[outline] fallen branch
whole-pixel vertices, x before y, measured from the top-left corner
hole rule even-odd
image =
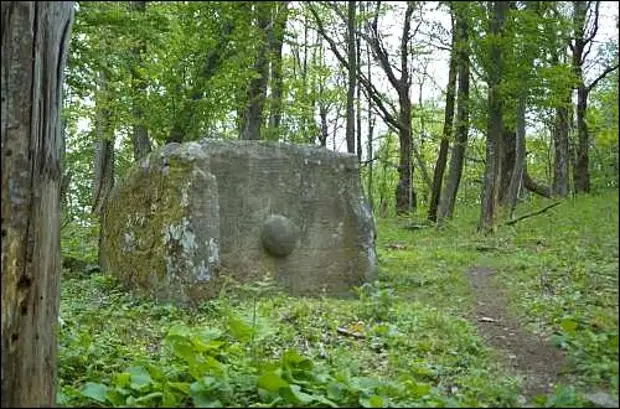
[[[560,201],[553,203],[539,210],[534,212],[528,213],[515,219],[509,221],[504,224],[506,225],[512,225],[520,221],[543,213],[550,209],[559,205],[564,202],[561,201]]]
[[[366,337],[362,334],[354,332],[352,332],[346,329],[341,327],[337,327],[337,332],[342,335],[354,337],[360,339],[362,339]]]

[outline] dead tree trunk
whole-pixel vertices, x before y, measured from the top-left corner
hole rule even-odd
[[[1,3],[2,33],[1,87],[2,103],[1,131],[2,201],[2,276],[1,281],[2,309],[1,407],[31,407],[54,406],[56,398],[57,365],[56,358],[57,341],[56,326],[58,321],[60,268],[60,195],[62,171],[62,141],[60,113],[62,104],[62,87],[73,18],[73,2],[19,2]]]
[[[429,221],[434,222],[437,220],[437,214],[441,192],[443,178],[447,161],[449,145],[453,132],[453,126],[457,69],[457,29],[455,23],[455,19],[453,14],[452,19],[452,49],[449,67],[449,73],[446,97],[446,106],[445,110],[443,134],[440,144],[439,154],[435,165],[431,197],[427,217]]]

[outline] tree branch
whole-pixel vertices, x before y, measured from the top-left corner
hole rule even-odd
[[[620,65],[616,63],[615,65],[607,67],[596,79],[592,81],[591,85],[586,86],[586,92],[588,93],[603,79],[610,73],[617,69]]]
[[[515,219],[513,219],[505,223],[505,225],[513,225],[522,220],[541,214],[552,208],[553,208],[563,203],[563,201],[559,201],[551,204],[537,211],[531,212],[521,216]]]
[[[584,44],[591,42],[593,38],[594,38],[598,31],[599,13],[600,1],[595,1],[594,14],[594,20],[592,29],[588,36],[584,39]]]

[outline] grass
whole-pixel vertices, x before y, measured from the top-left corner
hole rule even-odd
[[[520,379],[501,366],[493,351],[485,344],[470,318],[474,295],[464,272],[473,265],[485,265],[497,269],[496,277],[508,290],[511,307],[531,331],[541,333],[566,351],[571,363],[571,385],[559,386],[555,395],[538,403],[545,406],[590,405],[584,393],[601,390],[612,395],[618,395],[618,190],[603,195],[571,199],[549,212],[500,229],[493,237],[474,234],[479,209],[459,208],[455,220],[440,230],[432,228],[405,230],[406,220],[391,219],[379,220],[377,249],[381,267],[376,282],[360,289],[358,300],[292,298],[278,292],[268,277],[261,283],[246,285],[191,310],[151,302],[123,292],[112,277],[96,274],[85,277],[64,277],[62,284],[59,364],[60,386],[58,404],[66,406],[226,406],[277,407],[304,406],[425,407],[520,406]],[[537,199],[519,206],[518,215],[544,206],[546,201]]]

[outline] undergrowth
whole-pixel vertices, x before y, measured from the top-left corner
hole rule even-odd
[[[358,289],[358,299],[296,298],[281,294],[270,277],[251,285],[237,286],[192,310],[158,303],[124,292],[113,277],[95,273],[88,276],[65,274],[62,283],[59,348],[59,406],[204,407],[352,407],[421,407],[519,406],[521,380],[500,365],[470,320],[474,295],[464,273],[472,265],[486,264],[500,270],[499,278],[509,291],[511,306],[531,330],[549,338],[570,357],[574,385],[558,387],[555,395],[537,402],[544,407],[589,404],[583,394],[593,387],[618,395],[618,203],[617,190],[601,196],[572,199],[549,212],[500,229],[493,237],[474,234],[478,209],[465,209],[443,228],[405,228],[411,221],[395,219],[379,220],[377,247],[380,265],[377,281]],[[541,200],[520,205],[518,214],[546,205]]]

